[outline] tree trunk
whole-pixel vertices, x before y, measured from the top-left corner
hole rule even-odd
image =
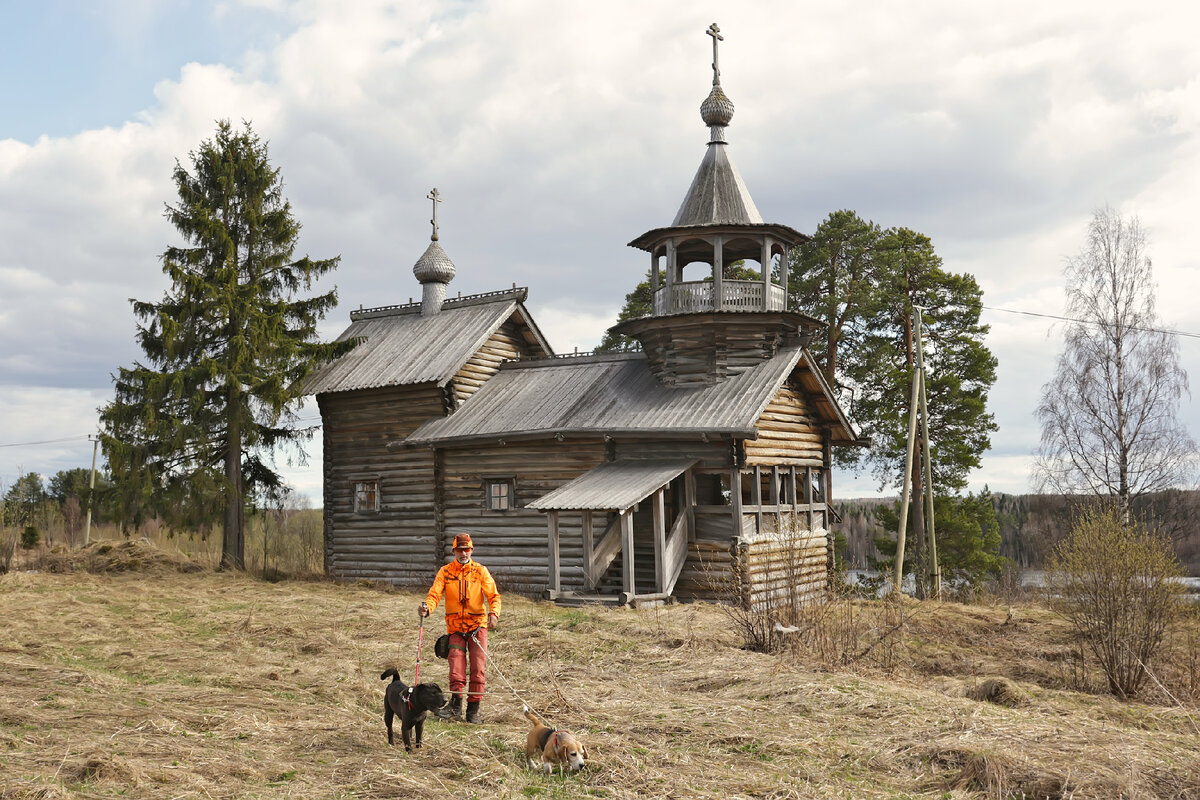
[[[223,569],[244,569],[243,483],[242,479],[240,429],[231,406],[227,437],[225,459],[225,474],[227,482],[225,501],[223,543],[221,565]]]

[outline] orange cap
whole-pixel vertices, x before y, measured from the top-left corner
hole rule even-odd
[[[465,533],[460,533],[455,536],[453,544],[453,549],[456,550],[462,549],[473,550],[473,544],[470,535]]]

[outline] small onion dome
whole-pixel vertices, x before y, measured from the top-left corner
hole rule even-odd
[[[418,281],[423,284],[428,282],[447,283],[453,279],[456,273],[456,267],[437,241],[432,241],[414,266],[413,271]]]
[[[710,93],[700,106],[702,119],[706,126],[727,126],[731,121],[734,111],[734,104],[725,94],[720,85],[716,83]]]

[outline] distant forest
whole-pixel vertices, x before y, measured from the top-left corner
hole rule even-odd
[[[1052,548],[1068,529],[1073,509],[1083,500],[1079,497],[1033,494],[1021,495],[993,494],[993,503],[1002,538],[1001,555],[1011,560],[1021,569],[1041,569]],[[1200,491],[1171,491],[1158,494],[1140,503],[1143,516],[1160,520],[1160,530],[1174,540],[1176,553],[1189,575],[1200,576]],[[873,539],[877,536],[894,536],[894,532],[885,532],[878,520],[878,511],[881,506],[898,503],[897,498],[865,498],[835,502],[835,509],[842,519],[837,529],[846,539],[847,563],[850,568],[868,568],[874,554]]]

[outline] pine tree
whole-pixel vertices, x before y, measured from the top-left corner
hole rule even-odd
[[[146,359],[114,375],[115,399],[101,410],[102,441],[125,520],[138,523],[147,512],[161,516],[174,526],[205,527],[219,520],[223,523],[222,567],[243,567],[245,506],[256,497],[272,496],[284,488],[272,460],[274,449],[292,444],[302,460],[299,444],[309,434],[294,427],[303,379],[314,366],[341,353],[343,346],[316,342],[316,324],[336,304],[336,291],[302,297],[318,278],[334,269],[339,259],[292,259],[300,228],[284,195],[278,169],[270,166],[267,148],[246,122],[240,131],[221,120],[214,136],[189,155],[191,170],[176,162],[174,177],[179,199],[164,212],[186,243],[167,248],[160,259],[171,285],[158,303],[131,300],[138,320],[137,339]]]

